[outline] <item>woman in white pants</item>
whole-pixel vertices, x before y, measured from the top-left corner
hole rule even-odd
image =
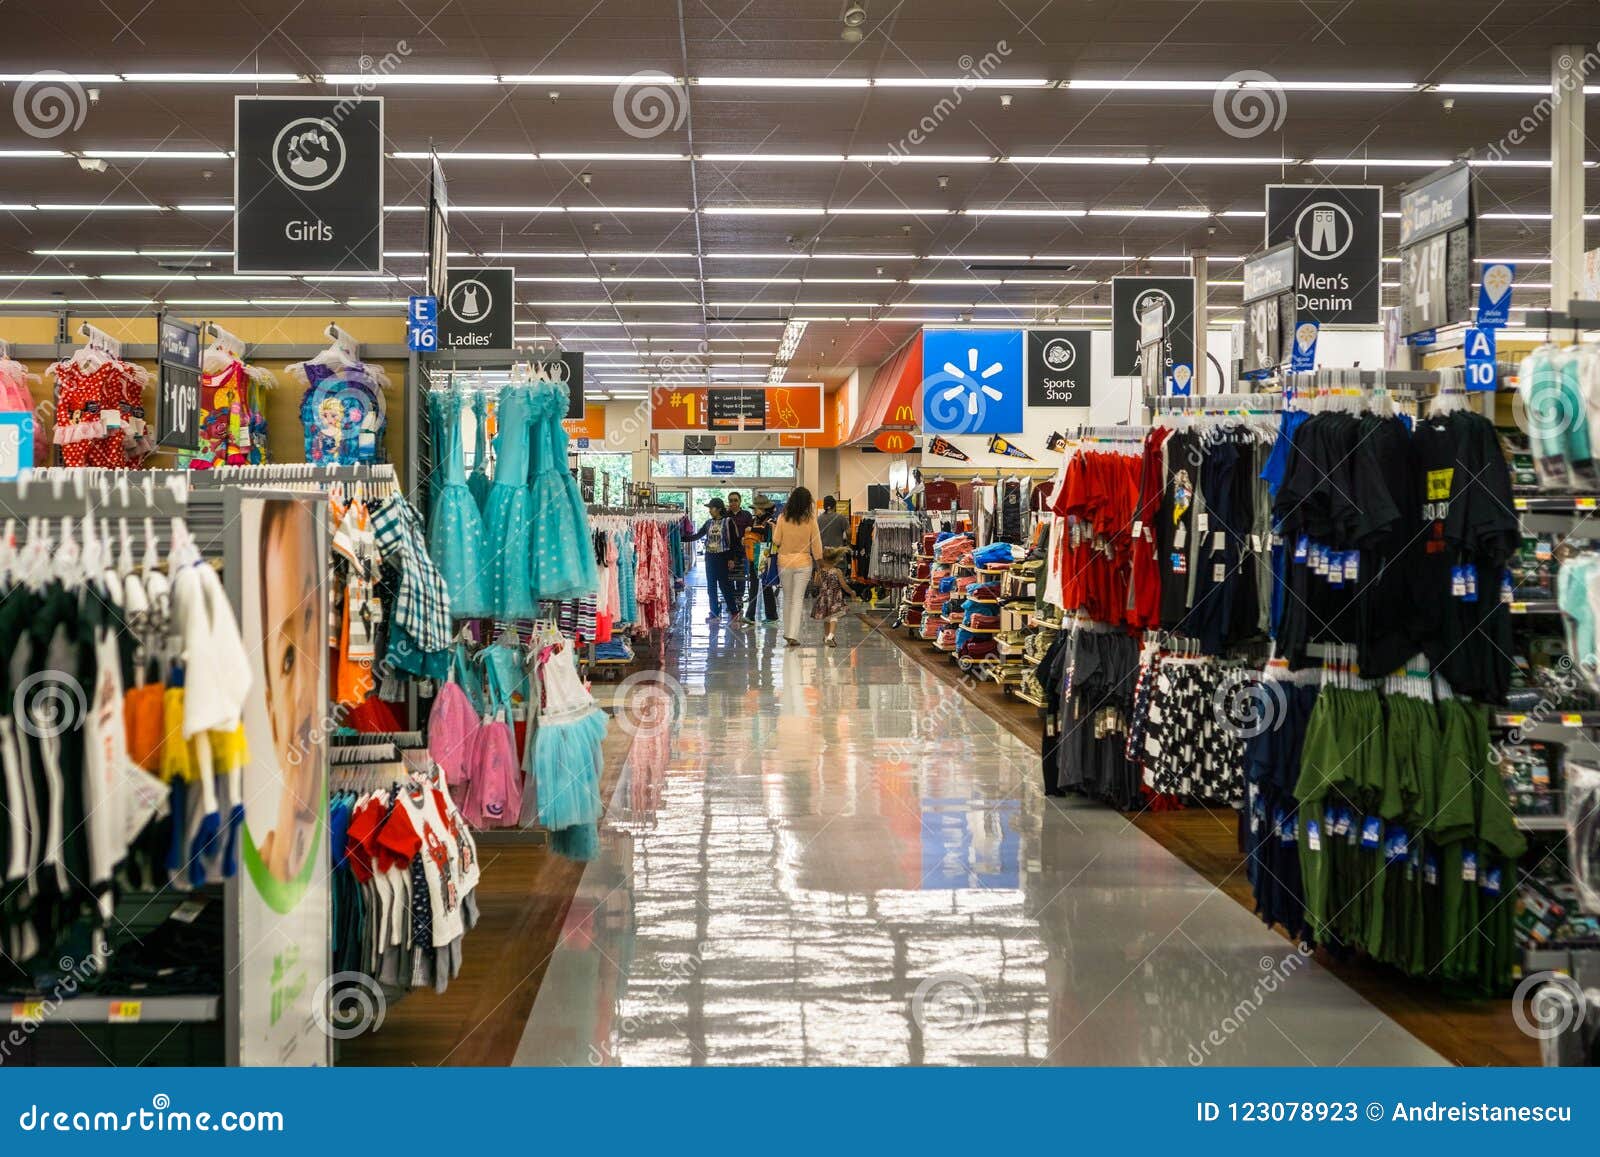
[[[772,532],[772,548],[777,556],[783,602],[782,613],[785,642],[791,646],[797,645],[805,604],[805,592],[815,563],[822,558],[823,550],[812,494],[806,487],[798,487],[791,494]]]

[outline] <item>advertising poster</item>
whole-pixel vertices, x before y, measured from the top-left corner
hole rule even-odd
[[[327,554],[323,498],[248,497],[239,499],[238,546],[229,560],[229,584],[237,592],[240,630],[251,659],[244,718],[248,757],[243,774],[244,817],[239,842],[237,984],[238,1063],[245,1065],[322,1065],[330,1063],[331,1040],[319,1023],[327,1023],[317,1002],[326,1000],[329,971],[330,901],[325,818],[328,798],[327,715]]]

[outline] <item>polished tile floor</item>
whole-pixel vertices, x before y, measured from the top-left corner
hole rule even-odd
[[[816,645],[818,626],[802,648],[787,649],[772,628],[746,632],[705,621],[704,589],[692,585],[671,674],[682,684],[672,745],[651,731],[656,710],[634,711],[643,729],[610,806],[600,857],[588,866],[518,1049],[517,1063],[569,1065],[1247,1064],[1324,1065],[1440,1064],[1442,1059],[1119,816],[1099,805],[1044,797],[1035,752],[851,616],[834,651]],[[663,696],[660,688],[634,686],[624,694]]]

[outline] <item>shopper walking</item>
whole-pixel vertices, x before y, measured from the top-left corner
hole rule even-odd
[[[742,543],[744,534],[749,530],[753,522],[753,517],[750,511],[743,508],[742,495],[740,491],[730,491],[727,496],[727,517],[735,524],[736,540]],[[736,612],[744,603],[747,575],[742,571],[730,574],[738,601],[734,606]]]
[[[823,510],[818,519],[819,533],[825,550],[845,547],[849,546],[849,518],[837,511],[837,499],[830,494],[823,499]]]
[[[842,568],[849,554],[848,548],[841,546],[824,550],[823,561],[816,574],[816,593],[811,614],[812,618],[824,623],[824,644],[829,647],[837,647],[836,634],[837,624],[846,612],[848,597],[845,573]]]
[[[741,622],[740,605],[734,586],[733,573],[743,571],[743,548],[735,529],[736,524],[728,517],[726,505],[721,498],[713,498],[706,503],[710,514],[697,532],[684,536],[684,543],[705,540],[706,582],[710,603],[709,622],[720,622],[724,601],[731,612],[731,621],[735,626]]]
[[[788,499],[782,516],[777,520],[773,530],[772,546],[777,553],[782,591],[785,640],[791,646],[797,645],[804,606],[805,593],[815,563],[821,559],[823,551],[814,510],[814,500],[810,491],[803,486],[795,489]]]
[[[754,519],[744,537],[748,567],[748,582],[749,590],[746,605],[744,626],[751,629],[757,624],[758,604],[764,608],[764,621],[770,625],[778,620],[777,603],[778,583],[764,581],[772,551],[771,538],[777,516],[775,506],[770,498],[759,496],[754,500]]]

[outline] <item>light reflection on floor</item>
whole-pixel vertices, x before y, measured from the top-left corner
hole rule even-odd
[[[692,617],[682,618],[673,671],[686,690],[674,744],[640,747],[625,769],[604,830],[602,856],[588,867],[518,1050],[518,1064],[736,1065],[947,1064],[1439,1064],[1441,1059],[1110,810],[1042,795],[1037,753],[851,617],[836,650],[785,647],[773,628],[744,631],[705,622],[704,589],[694,585]]]

